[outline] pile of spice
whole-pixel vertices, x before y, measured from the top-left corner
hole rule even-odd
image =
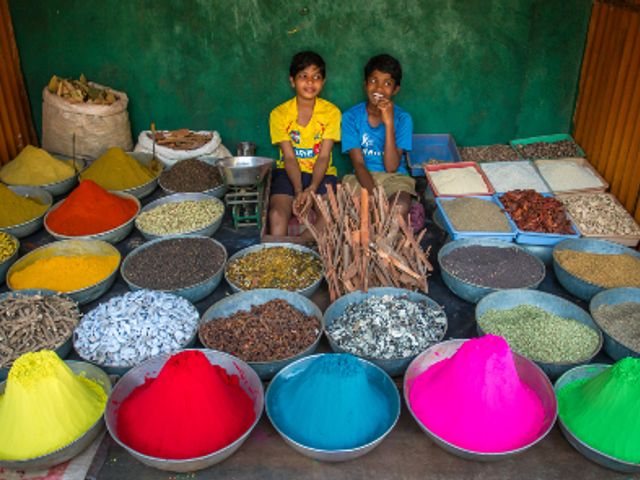
[[[86,377],[74,374],[68,366],[52,351],[45,350],[23,355],[15,361],[9,373],[4,394],[0,395],[0,460],[26,460],[45,455],[68,445],[84,434],[97,421],[102,417],[108,397],[101,386]]]
[[[17,358],[25,353],[43,350],[55,350],[70,338],[81,316],[77,303],[67,297],[55,295],[25,295],[17,293],[0,300],[0,368],[9,368]]]
[[[640,302],[624,302],[619,304],[601,305],[593,312],[594,319],[604,331],[621,344],[633,351],[640,353]]]
[[[294,356],[310,347],[318,338],[321,332],[319,320],[315,317],[306,315],[284,300],[276,299],[257,305],[252,306],[250,310],[240,310],[230,316],[222,318],[215,318],[200,326],[199,335],[204,345],[209,348],[230,353],[246,361],[253,362],[263,362],[281,360]]]
[[[497,204],[489,199],[484,199],[469,197],[463,197],[450,200],[442,200],[441,205],[449,220],[455,230],[462,231],[495,232],[511,232],[512,229],[505,214]]]
[[[52,184],[65,180],[73,176],[76,172],[71,163],[60,160],[54,157],[44,150],[28,144],[14,159],[3,167],[0,171],[0,180],[6,184],[35,186]]]
[[[595,175],[591,169],[581,164],[584,159],[578,158],[577,159],[567,158],[568,159],[548,160],[544,160],[536,161],[536,165],[542,176],[553,191],[556,192],[594,188],[600,188],[604,187],[602,181]]]
[[[118,255],[88,255],[66,256],[62,255],[39,259],[22,269],[12,272],[7,281],[11,288],[16,290],[27,289],[45,289],[60,292],[72,292],[92,286],[106,279],[117,269],[120,259]]]
[[[518,160],[518,155],[509,145],[499,144],[493,144],[495,145],[463,147],[459,148],[459,150],[461,161],[482,163],[487,162],[494,162],[513,161]]]
[[[515,190],[506,193],[499,197],[500,201],[503,205],[505,209],[520,230],[527,232],[532,232],[558,234],[576,234],[568,217],[564,206],[560,201],[553,197],[546,197],[542,195],[534,190]]]
[[[377,359],[392,359],[405,358],[416,355],[444,337],[447,327],[446,314],[441,307],[434,307],[425,301],[411,301],[405,296],[384,295],[368,297],[364,301],[347,306],[343,314],[334,320],[327,330],[337,345],[352,354]]]
[[[553,251],[553,256],[560,266],[573,275],[587,282],[606,288],[629,287],[640,287],[640,258],[629,254],[602,254],[565,249]]]
[[[165,203],[141,213],[136,220],[136,227],[140,230],[153,235],[173,235],[193,232],[204,228],[220,219],[224,213],[224,207],[221,201],[214,198],[202,200],[189,200]]]
[[[16,240],[8,234],[4,232],[0,232],[0,264],[9,258],[14,255],[18,247]],[[0,283],[5,280],[2,278],[0,278]]]
[[[626,357],[593,378],[574,381],[560,389],[557,394],[560,419],[574,435],[591,447],[597,450],[620,460],[640,465],[640,417],[638,413],[640,394],[640,359]]]
[[[204,133],[192,131],[188,129],[177,129],[179,130],[167,131],[158,131],[155,135],[155,140],[158,145],[177,150],[194,150],[200,148],[212,140],[213,134],[211,133]],[[150,132],[149,136],[151,139],[152,135]]]
[[[56,233],[68,236],[94,235],[112,230],[125,224],[135,216],[138,210],[138,204],[131,199],[123,198],[109,192],[91,180],[83,180],[58,207],[51,211],[47,217],[46,222],[49,229]]]
[[[157,290],[173,290],[190,287],[208,280],[222,268],[226,259],[226,252],[222,246],[212,239],[206,238],[194,237],[192,238],[171,238],[158,242],[131,255],[127,258],[123,271],[123,276],[129,281],[142,288]]]
[[[50,205],[44,205],[39,203],[35,200],[30,198],[24,197],[13,192],[6,186],[0,183],[0,228],[15,226],[28,222],[43,215],[48,209]]]
[[[186,159],[176,163],[173,167],[163,172],[159,179],[159,183],[163,189],[175,192],[203,192],[217,187],[223,184],[223,180],[217,167],[206,162],[196,159]]]
[[[523,190],[530,189],[543,193],[549,193],[549,188],[534,167],[530,161],[515,161],[514,162],[492,163],[480,165],[496,192],[506,192],[519,189]]]
[[[78,80],[68,79],[63,78],[53,75],[49,82],[48,87],[49,92],[67,100],[73,103],[87,103],[101,105],[112,105],[118,98],[111,89],[97,86],[89,83],[84,74],[81,74]]]
[[[297,442],[311,448],[326,450],[337,450],[357,448],[369,443],[382,435],[391,425],[394,419],[387,398],[379,385],[374,382],[360,362],[353,356],[346,354],[326,354],[314,358],[302,371],[283,380],[279,389],[275,390],[270,405],[270,415],[278,429]]]
[[[152,160],[148,166],[141,163],[118,147],[112,147],[96,160],[85,170],[79,176],[80,180],[88,179],[92,180],[107,190],[125,190],[141,186],[151,181],[159,175],[163,166],[156,160]]]
[[[503,338],[491,335],[465,341],[455,354],[434,364],[414,379],[409,391],[409,402],[416,417],[433,433],[453,445],[476,452],[495,453],[511,451],[525,446],[537,439],[540,434],[545,420],[545,413],[541,400],[531,388],[519,377],[509,345]]]
[[[478,324],[485,333],[501,336],[505,338],[514,351],[535,361],[546,363],[575,363],[589,359],[596,353],[600,340],[598,332],[574,319],[561,317],[534,305],[523,304],[513,308],[501,310],[491,309],[484,313],[478,320]]]
[[[489,193],[490,191],[484,179],[475,166],[467,167],[454,167],[428,171],[427,173],[432,183],[440,196],[453,195],[478,194]]]
[[[514,146],[523,158],[531,160],[536,159],[556,159],[570,157],[580,157],[582,153],[578,145],[573,140],[568,139],[551,142],[545,141],[524,144],[514,144]]]
[[[93,363],[117,367],[128,367],[136,365],[153,356],[163,353],[173,353],[183,348],[188,341],[194,338],[198,326],[199,314],[196,308],[186,299],[169,293],[144,290],[139,290],[115,297],[99,305],[84,316],[75,333],[73,346],[80,356]]]
[[[519,248],[475,245],[454,249],[442,258],[441,263],[442,268],[455,277],[465,282],[490,288],[525,288],[530,287],[543,279],[545,274],[544,265],[534,256]]]
[[[239,384],[238,375],[230,375],[218,365],[212,365],[202,351],[188,350],[172,355],[163,366],[157,377],[146,379],[144,384],[137,387],[122,403],[117,411],[117,431],[121,441],[138,452],[153,457],[167,459],[186,459],[204,456],[224,448],[238,439],[250,428],[256,418],[252,400]]]
[[[610,193],[588,193],[562,196],[560,200],[565,206],[582,235],[599,236],[640,236],[640,227],[629,213],[615,199]]]
[[[230,262],[227,266],[226,279],[243,290],[248,290],[262,288],[277,288],[294,291],[303,289],[310,286],[320,278],[323,270],[321,261],[311,253],[285,247],[270,247],[250,252]]]

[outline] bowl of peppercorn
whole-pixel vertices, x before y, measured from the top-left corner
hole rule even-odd
[[[615,288],[602,291],[593,297],[589,306],[590,312],[595,322],[602,330],[604,338],[604,350],[610,357],[616,361],[626,357],[640,357],[640,288]]]

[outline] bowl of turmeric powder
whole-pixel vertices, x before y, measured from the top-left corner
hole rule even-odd
[[[0,183],[0,230],[10,234],[18,238],[23,238],[33,233],[42,227],[44,216],[51,206],[53,200],[51,194],[43,189],[38,187],[16,186],[12,186],[8,187]]]

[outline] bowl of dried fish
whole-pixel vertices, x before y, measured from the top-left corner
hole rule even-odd
[[[376,364],[391,376],[402,375],[409,364],[416,356],[427,348],[443,339],[447,330],[447,318],[443,307],[426,295],[405,289],[389,287],[370,288],[367,292],[357,291],[343,296],[330,305],[324,314],[325,332],[333,351],[348,353],[364,358]]]
[[[9,186],[8,188],[15,193],[23,197],[33,200],[38,203],[47,207],[40,215],[20,224],[13,225],[4,227],[0,227],[0,230],[13,235],[18,238],[23,238],[35,232],[41,228],[43,224],[43,219],[53,202],[53,198],[51,194],[45,190],[39,187],[15,186]]]

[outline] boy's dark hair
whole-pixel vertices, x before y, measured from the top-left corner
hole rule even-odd
[[[311,51],[303,51],[295,54],[291,61],[289,72],[291,77],[295,77],[297,73],[312,65],[318,67],[324,79],[326,75],[326,66],[325,62],[321,56],[315,52]]]
[[[390,74],[397,86],[400,86],[402,78],[402,69],[398,60],[390,55],[386,54],[380,54],[369,59],[364,68],[364,80],[367,80],[374,70]]]

